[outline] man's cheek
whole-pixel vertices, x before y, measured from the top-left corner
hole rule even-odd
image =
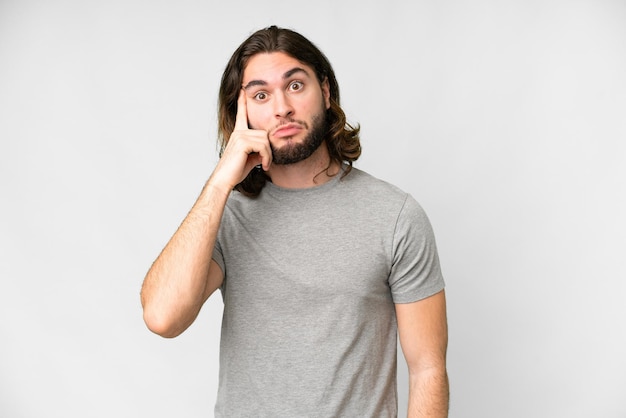
[[[248,113],[248,124],[250,128],[250,129],[261,130],[266,130],[266,128],[257,115],[250,115],[250,113]]]
[[[248,124],[250,129],[259,130],[257,129],[262,129],[257,122],[249,117],[248,118]]]

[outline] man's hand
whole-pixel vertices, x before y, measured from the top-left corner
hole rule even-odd
[[[267,132],[263,130],[256,130],[248,128],[247,108],[245,92],[242,87],[238,98],[236,119],[234,129],[222,156],[209,181],[210,184],[229,191],[246,178],[249,172],[256,166],[260,164],[265,172],[269,169],[272,159],[272,154]]]

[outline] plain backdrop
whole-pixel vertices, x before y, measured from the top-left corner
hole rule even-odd
[[[410,192],[426,210],[434,226],[447,285],[450,343],[451,418],[510,418],[626,418],[626,302],[626,222],[626,3],[620,0],[330,1],[158,1],[0,0],[0,416],[8,418],[161,417],[212,417],[217,385],[221,296],[211,298],[194,324],[182,336],[168,341],[148,332],[142,321],[139,293],[144,274],[190,208],[216,163],[216,101],[221,74],[231,53],[254,30],[273,24],[296,29],[316,43],[333,62],[349,121],[362,124],[363,155],[357,166]],[[400,353],[400,411],[406,411],[406,370]]]

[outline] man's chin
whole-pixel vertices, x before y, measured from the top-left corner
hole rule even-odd
[[[281,165],[286,165],[295,164],[309,158],[321,145],[321,143],[307,143],[288,141],[290,142],[279,147],[272,146],[272,151],[273,155],[272,164]]]

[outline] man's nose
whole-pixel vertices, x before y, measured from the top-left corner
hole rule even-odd
[[[275,116],[279,118],[284,118],[292,115],[294,110],[291,103],[290,99],[284,94],[279,94],[275,96],[274,107]]]

